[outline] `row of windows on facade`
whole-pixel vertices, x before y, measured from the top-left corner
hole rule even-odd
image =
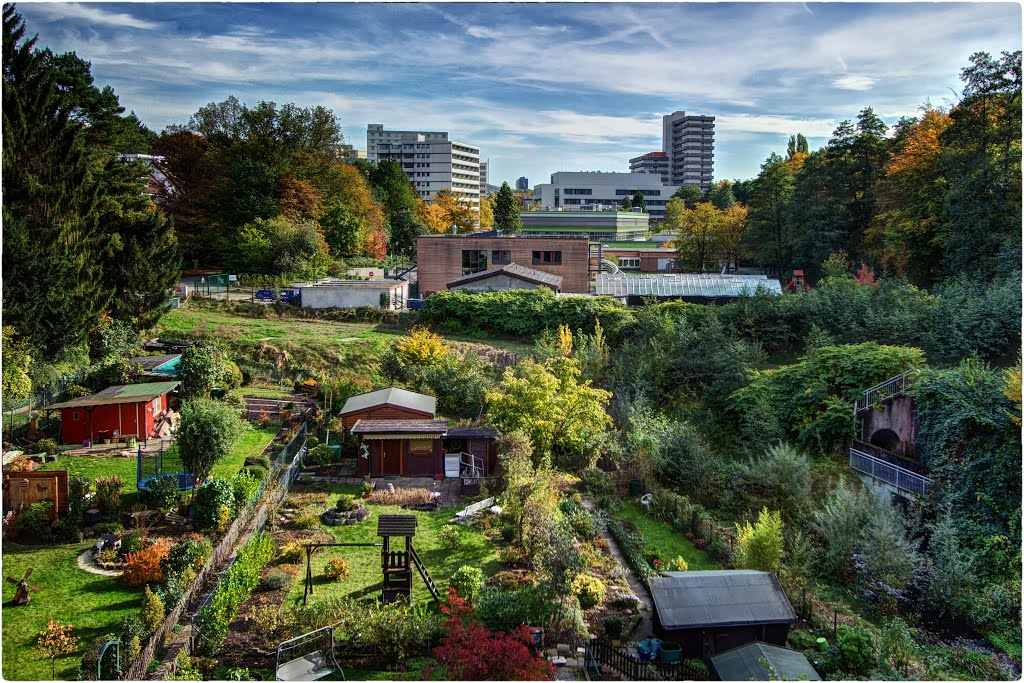
[[[618,204],[619,202],[613,199],[601,199],[603,198],[591,199],[565,198],[561,202],[566,205],[604,204],[610,204],[608,205]],[[667,204],[666,200],[655,200],[645,200],[645,204],[648,206],[663,206]]]
[[[467,275],[488,269],[487,250],[462,250],[462,274]],[[532,265],[562,265],[562,251],[532,251]],[[511,264],[511,250],[491,250],[491,265],[496,266]]]
[[[649,189],[635,190],[617,189],[615,192],[616,196],[632,196],[639,190],[645,197],[650,196],[661,196],[661,189]],[[562,194],[567,195],[584,195],[588,196],[593,195],[593,188],[566,188],[562,190]],[[555,195],[559,194],[559,188],[555,188]]]

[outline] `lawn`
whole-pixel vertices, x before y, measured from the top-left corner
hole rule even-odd
[[[55,546],[32,546],[4,541],[2,555],[4,576],[20,578],[28,567],[36,569],[29,581],[41,589],[32,593],[32,601],[26,606],[14,606],[11,602],[16,589],[15,585],[3,581],[2,632],[3,658],[2,671],[4,679],[31,680],[51,680],[50,662],[41,658],[34,648],[37,635],[50,618],[74,625],[73,635],[78,637],[78,653],[57,661],[57,679],[76,680],[76,668],[85,649],[95,638],[117,631],[121,617],[131,613],[137,613],[141,606],[141,590],[124,587],[114,579],[85,572],[77,567],[76,558],[93,544],[88,542]]]
[[[242,467],[247,456],[260,454],[273,439],[277,432],[277,428],[252,427],[243,434],[235,445],[230,454],[214,466],[212,474],[217,477],[232,478]]]
[[[412,513],[396,506],[368,505],[370,517],[362,523],[349,526],[325,527],[340,543],[378,543],[382,540],[376,534],[378,516],[382,514],[416,514],[419,519],[413,545],[434,582],[442,592],[446,591],[448,578],[464,564],[480,568],[487,577],[499,570],[496,549],[482,534],[460,526],[462,544],[458,550],[449,550],[438,545],[438,532],[454,515],[456,508],[444,508],[434,513],[418,512]],[[356,598],[379,597],[382,581],[380,558],[381,549],[377,547],[339,547],[319,549],[313,556],[314,598],[333,596]],[[327,581],[323,575],[323,569],[329,559],[341,557],[351,562],[351,576],[347,579],[332,583]],[[431,599],[430,592],[414,568],[413,587],[413,601],[426,601]],[[302,603],[304,564],[286,600],[288,604]],[[338,486],[330,496],[327,504],[333,505],[341,493],[358,494],[359,488],[354,486]]]
[[[669,560],[680,556],[685,559],[690,570],[715,570],[722,569],[721,565],[714,561],[705,553],[699,549],[682,534],[670,525],[659,520],[642,510],[634,500],[623,501],[623,507],[612,515],[615,519],[633,524],[645,540],[647,549],[657,552],[662,559]]]

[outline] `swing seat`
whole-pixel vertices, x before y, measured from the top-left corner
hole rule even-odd
[[[277,679],[284,681],[311,681],[323,678],[332,674],[335,670],[327,661],[323,653],[318,651],[287,662],[280,666],[277,670]]]

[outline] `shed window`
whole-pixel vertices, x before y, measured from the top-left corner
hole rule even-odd
[[[409,442],[409,449],[411,453],[422,455],[429,455],[432,451],[433,445],[433,441],[429,439],[411,439]]]
[[[483,271],[487,269],[487,252],[483,250],[462,250],[462,275],[468,275],[474,273]]]
[[[534,265],[560,265],[562,262],[562,251],[532,251],[532,261]]]
[[[78,421],[79,419],[79,413],[78,411],[74,411],[72,414],[72,417],[73,421]]]
[[[619,267],[623,269],[640,269],[640,257],[619,257]]]
[[[493,265],[505,265],[511,263],[511,250],[492,250],[491,260]]]

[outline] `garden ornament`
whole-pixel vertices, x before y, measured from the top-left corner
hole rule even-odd
[[[7,577],[7,581],[17,585],[17,588],[13,600],[14,605],[27,605],[31,599],[29,589],[36,591],[40,590],[38,586],[32,584],[28,584],[27,580],[35,569],[30,567],[25,573],[21,580],[17,580],[11,577]]]

